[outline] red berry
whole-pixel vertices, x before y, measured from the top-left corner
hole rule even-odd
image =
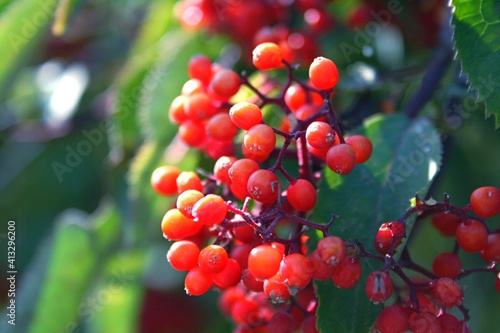
[[[193,119],[188,119],[180,125],[178,131],[178,135],[181,140],[188,145],[194,147],[199,145],[203,143],[203,142],[206,137],[205,131],[205,127],[202,122],[191,120]]]
[[[465,333],[469,332],[469,331],[465,323],[460,321],[454,316],[448,313],[443,313],[437,317],[441,327],[442,333]]]
[[[308,144],[317,149],[326,149],[330,147],[334,144],[335,138],[335,132],[332,127],[328,123],[319,121],[314,121],[307,127],[306,134],[306,139]]]
[[[320,280],[326,280],[331,278],[336,268],[336,266],[331,265],[322,260],[321,259],[320,255],[318,250],[316,248],[311,254],[309,259],[311,263],[312,263],[314,268],[313,275],[313,279]]]
[[[234,95],[238,92],[241,85],[240,79],[237,73],[231,70],[227,69],[221,69],[214,75],[212,79],[210,84],[211,88],[215,91],[215,93],[224,98],[228,99]]]
[[[195,296],[199,296],[207,292],[211,288],[212,284],[212,279],[210,274],[199,267],[195,267],[189,271],[185,278],[185,290],[188,295]]]
[[[188,218],[194,218],[192,214],[192,210],[197,201],[204,197],[203,193],[200,192],[196,190],[187,190],[180,194],[177,199],[176,204],[177,209]]]
[[[211,60],[207,57],[203,55],[194,55],[190,60],[188,64],[188,73],[190,78],[194,78],[199,80],[207,85],[209,83],[212,77],[212,64]]]
[[[157,193],[168,196],[173,195],[177,193],[177,185],[176,180],[178,176],[181,172],[178,168],[174,166],[167,165],[159,167],[153,171],[151,178],[151,184],[153,188]]]
[[[191,190],[196,190],[200,192],[203,192],[203,185],[200,178],[199,177],[195,172],[191,171],[185,171],[180,173],[176,180],[177,188],[178,193],[183,193],[184,191]]]
[[[187,97],[184,103],[185,112],[190,119],[199,122],[209,118],[215,114],[217,110],[212,103],[212,100],[208,94],[202,92],[200,93],[196,93]]]
[[[268,279],[274,276],[278,272],[282,258],[281,252],[274,248],[270,245],[264,244],[266,245],[259,245],[252,249],[248,258],[248,268],[251,274],[258,279]]]
[[[450,237],[455,236],[456,230],[458,226],[462,221],[460,217],[454,214],[447,212],[438,212],[432,215],[431,221],[434,227],[444,236]]]
[[[462,269],[462,265],[461,261],[457,255],[453,253],[440,253],[434,260],[432,264],[432,269],[434,273],[440,277],[455,278],[460,273]]]
[[[436,280],[432,290],[433,297],[439,302],[445,306],[450,308],[458,305],[462,304],[463,298],[463,292],[461,286],[455,281],[453,279],[444,277]]]
[[[187,120],[188,116],[185,112],[184,105],[186,98],[186,96],[177,96],[172,102],[169,109],[169,118],[172,123],[176,124],[180,124]]]
[[[238,324],[249,324],[254,325],[261,322],[262,320],[261,316],[259,312],[259,303],[252,299],[246,298],[241,299],[235,302],[232,308],[231,315],[232,319]]]
[[[167,253],[167,258],[172,267],[177,270],[182,271],[188,271],[192,269],[197,266],[198,262],[198,258],[200,251],[198,246],[194,243],[190,241],[178,241],[173,243]]]
[[[317,318],[316,315],[311,315],[304,319],[304,320],[301,325],[300,330],[301,328],[301,333],[319,333],[319,331],[316,327]]]
[[[283,58],[281,50],[279,46],[273,43],[266,42],[258,45],[255,48],[252,53],[252,61],[255,67],[261,70],[269,70],[278,68],[282,66],[282,60]]]
[[[336,65],[332,60],[322,57],[316,57],[309,67],[309,77],[313,86],[321,90],[328,90],[333,88],[337,84],[339,77],[338,71]]]
[[[221,196],[214,194],[209,194],[204,197],[198,200],[192,209],[192,215],[194,216],[194,220],[199,223],[210,226],[221,223],[227,215],[227,208],[226,204],[224,200]]]
[[[260,280],[257,280],[247,269],[243,272],[242,277],[242,279],[243,283],[248,290],[256,292],[262,292],[264,283]]]
[[[286,286],[279,274],[276,275],[268,279],[264,279],[263,290],[267,298],[273,303],[282,303],[288,300],[291,296],[290,290],[287,285]]]
[[[356,157],[356,163],[363,163],[367,161],[370,157],[372,153],[373,147],[372,143],[367,137],[360,135],[353,135],[346,139],[346,143],[353,147]]]
[[[271,318],[268,323],[267,328],[269,332],[278,333],[293,333],[295,330],[295,321],[294,317],[290,314],[282,311],[277,311]]]
[[[329,149],[326,156],[326,162],[329,168],[333,171],[339,174],[346,174],[350,173],[353,169],[355,165],[356,161],[356,156],[354,150],[350,145],[341,143],[330,148]]]
[[[211,274],[215,274],[221,272],[226,266],[228,262],[228,255],[225,249],[218,245],[209,245],[200,251],[198,259],[198,263],[200,267],[207,272]]]
[[[358,283],[362,273],[362,266],[360,262],[351,258],[346,258],[340,262],[332,276],[332,280],[335,285],[340,288],[345,289],[352,288]]]
[[[231,258],[229,258],[226,265],[222,271],[218,273],[212,275],[213,282],[219,287],[223,289],[236,286],[240,282],[242,275],[242,271],[241,267],[237,261]]]
[[[187,217],[183,214],[177,209],[170,209],[164,216],[161,223],[161,227],[164,237],[170,240],[180,240],[186,237],[191,236],[195,234],[200,230],[202,225],[197,223],[192,219]]]
[[[493,233],[488,235],[488,241],[486,247],[480,252],[481,256],[485,261],[489,263],[494,262],[500,262],[500,233],[496,232],[498,233]]]
[[[219,113],[212,116],[208,121],[206,125],[206,134],[210,137],[216,140],[223,141],[231,140],[235,137],[238,132],[238,128],[232,122],[229,115],[225,113]]]
[[[217,180],[218,181],[224,184],[229,184],[230,180],[228,172],[232,165],[237,159],[235,157],[231,156],[221,156],[216,162],[214,166],[214,176]]]
[[[317,249],[320,260],[332,266],[337,266],[346,256],[346,247],[344,241],[340,237],[336,236],[329,236],[320,240],[317,245]]]
[[[242,159],[235,161],[229,169],[228,174],[231,184],[231,192],[237,191],[243,194],[243,199],[249,195],[247,188],[248,180],[253,173],[259,169],[259,165],[254,161],[250,159]]]
[[[383,309],[379,314],[376,320],[374,327],[375,328],[374,332],[383,333],[403,333],[407,331],[410,327],[409,318],[409,314],[406,309],[399,305],[395,304]]]
[[[279,193],[280,187],[280,183],[278,177],[273,172],[266,170],[261,170],[256,171],[249,177],[247,185],[247,189],[249,194],[253,199],[263,203],[272,204],[277,200]]]
[[[427,313],[413,313],[410,317],[410,328],[413,333],[441,333],[441,327],[440,323],[435,315],[425,312]]]
[[[218,300],[219,307],[222,313],[230,317],[233,306],[236,302],[245,298],[245,292],[243,288],[238,286],[236,287],[231,287],[224,290]]]
[[[290,185],[287,190],[287,195],[288,201],[292,206],[294,208],[299,211],[308,211],[314,208],[317,199],[317,195],[316,190],[312,184],[308,181],[304,179],[299,179]]]
[[[405,236],[406,230],[406,226],[403,222],[394,221],[388,222],[382,224],[379,229],[375,238],[375,249],[381,254],[385,255],[391,250],[395,250]]]
[[[468,252],[479,252],[487,246],[488,242],[488,232],[485,226],[480,222],[476,220],[470,219],[459,224],[456,230],[456,239],[458,243],[462,249]]]
[[[305,288],[308,285],[312,278],[314,267],[312,263],[303,255],[299,253],[294,253],[284,257],[280,265],[279,273],[285,285],[290,289],[296,292],[297,290]]]
[[[494,216],[500,213],[500,189],[492,186],[477,188],[470,196],[470,201],[475,214],[480,217],[485,218],[489,218]]]
[[[376,271],[369,274],[366,281],[365,290],[368,297],[370,301],[376,304],[385,302],[392,294],[393,290],[393,285],[392,280],[388,273],[381,271]]]
[[[249,129],[245,135],[243,140],[243,144],[246,149],[255,156],[254,160],[266,160],[272,151],[275,147],[276,143],[276,136],[273,130],[270,126],[263,124],[258,124]]]
[[[254,126],[260,124],[262,120],[262,112],[260,108],[256,105],[252,103],[246,102],[238,102],[230,108],[229,113],[230,118],[234,125],[244,130],[248,130]]]

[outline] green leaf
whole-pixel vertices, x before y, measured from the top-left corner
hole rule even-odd
[[[0,25],[0,57],[2,60],[0,63],[0,91],[4,91],[8,84],[11,78],[27,59],[32,56],[32,52],[39,41],[47,31],[53,18],[58,1],[49,1],[41,2],[37,0],[20,0],[8,5],[1,14]]]
[[[34,333],[57,332],[67,330],[69,326],[76,328],[78,323],[78,309],[96,267],[98,253],[94,250],[89,229],[86,225],[88,221],[86,217],[74,211],[68,211],[61,218],[62,222],[56,230],[52,247],[51,255],[45,273],[38,278],[43,282],[43,287],[38,298],[30,301],[37,303],[33,318],[27,332]]]
[[[144,252],[122,252],[111,259],[104,268],[104,273],[99,279],[95,287],[90,294],[81,304],[81,320],[82,324],[89,327],[91,332],[135,333],[139,331],[139,322],[140,310],[142,305],[143,289],[142,279],[144,267],[145,257]]]
[[[362,128],[355,132],[365,135],[370,138],[374,146],[372,157],[366,163],[357,165],[351,174],[341,176],[329,170],[324,170],[324,180],[320,183],[318,196],[325,199],[318,202],[312,217],[316,221],[328,221],[332,213],[341,217],[332,224],[330,232],[344,239],[360,240],[370,252],[374,252],[373,242],[378,227],[384,222],[398,219],[410,206],[410,200],[418,192],[422,197],[426,195],[427,189],[440,167],[442,150],[440,138],[435,129],[426,118],[418,118],[412,121],[401,114],[391,116],[377,116],[367,120]],[[363,263],[363,277],[356,287],[346,290],[336,289],[330,280],[317,283],[319,299],[318,324],[321,331],[330,332],[366,332],[373,323],[379,309],[367,300],[364,289],[364,281],[369,272],[381,268],[379,263],[365,259]],[[308,246],[313,249],[321,236],[316,232],[311,232]],[[407,222],[407,235],[411,232],[413,221]]]
[[[486,102],[486,116],[495,115],[496,121],[496,128],[500,127],[500,97],[497,90],[500,86],[498,79],[500,75],[500,31],[500,3],[496,0],[480,0],[476,1],[464,0],[453,0],[451,5],[455,6],[452,23],[455,27],[455,31],[454,38],[458,55],[462,62],[463,70],[468,76],[473,89],[478,90],[478,97]]]
[[[159,41],[165,34],[172,25],[172,18],[170,14],[174,3],[157,0],[151,5],[148,15],[136,41],[130,52],[130,57],[116,80],[116,86],[117,94],[115,104],[115,114],[114,119],[117,125],[114,135],[114,144],[119,146],[128,153],[132,152],[139,145],[142,140],[137,114],[140,107],[140,102],[142,94],[150,88],[147,74],[156,69],[156,63],[159,59]]]

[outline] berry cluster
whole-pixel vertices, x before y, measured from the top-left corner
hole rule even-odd
[[[161,224],[164,237],[173,242],[166,256],[174,269],[187,272],[184,288],[189,295],[202,295],[212,288],[221,290],[219,306],[237,325],[235,332],[263,332],[275,330],[282,332],[316,332],[316,310],[318,303],[312,280],[331,280],[335,286],[345,289],[355,287],[362,277],[362,260],[371,259],[383,263],[384,267],[369,274],[365,284],[367,298],[374,303],[383,303],[384,307],[373,326],[373,331],[387,333],[412,331],[417,332],[467,332],[468,312],[462,304],[463,292],[458,280],[472,273],[485,272],[496,274],[495,285],[500,290],[499,274],[496,264],[500,256],[500,233],[490,229],[485,220],[500,213],[500,189],[493,187],[478,188],[471,196],[471,204],[463,208],[451,205],[447,196],[443,202],[421,202],[417,196],[415,206],[398,220],[382,223],[374,240],[374,246],[378,254],[368,252],[362,244],[354,240],[344,240],[327,232],[336,216],[326,223],[316,223],[306,218],[317,202],[316,186],[323,166],[341,175],[350,173],[356,165],[369,159],[373,148],[369,138],[359,135],[344,136],[331,103],[339,76],[335,62],[323,57],[316,57],[309,65],[309,82],[300,81],[295,75],[295,68],[285,58],[279,44],[265,42],[256,46],[252,53],[252,63],[261,72],[280,71],[288,77],[284,84],[268,79],[258,86],[247,76],[222,67],[199,55],[192,58],[188,66],[189,79],[169,108],[170,120],[179,125],[178,138],[187,145],[201,151],[213,160],[213,171],[182,171],[172,165],[161,166],[152,173],[151,184],[160,195],[177,195],[175,207],[167,211]],[[431,271],[413,262],[406,248],[401,246],[407,235],[406,221],[414,213],[419,218],[430,215],[434,226],[445,236],[455,236],[458,246],[451,252],[437,255]],[[458,253],[459,249],[469,252],[480,252],[488,267],[463,270]],[[307,248],[305,231],[309,228],[317,229],[324,235],[315,248]],[[456,306],[463,314],[462,321],[446,311]],[[424,278],[416,280],[408,275],[408,271],[418,272]],[[298,176],[292,176],[291,163],[297,163]]]
[[[328,0],[269,1],[256,0],[252,1],[234,0],[184,0],[177,3],[176,14],[183,26],[189,29],[198,29],[203,28],[213,32],[222,32],[228,34],[242,47],[244,52],[248,52],[254,47],[265,42],[272,42],[278,44],[282,50],[285,58],[290,62],[308,63],[312,61],[319,49],[318,41],[322,34],[331,29],[335,24],[335,20],[326,7]],[[291,26],[296,26],[296,29],[290,29]]]
[[[369,299],[376,304],[386,302],[391,296],[397,300],[382,310],[374,326],[374,332],[405,332],[410,329],[414,332],[470,332],[465,322],[469,319],[468,311],[463,305],[463,290],[459,280],[473,273],[481,272],[492,273],[498,290],[500,274],[496,265],[500,258],[500,232],[491,230],[485,220],[500,213],[500,189],[493,187],[482,187],[475,190],[470,196],[470,204],[462,208],[451,205],[447,195],[442,203],[433,201],[421,202],[417,195],[415,207],[407,212],[400,220],[383,223],[377,232],[374,247],[382,256],[368,253],[361,244],[358,257],[365,257],[378,260],[385,263],[383,270],[370,273],[366,282],[366,293]],[[407,249],[397,248],[407,236],[405,220],[412,214],[417,214],[418,218],[430,215],[433,226],[445,237],[455,237],[457,246],[450,252],[441,253],[436,256],[430,270],[418,265],[412,261]],[[460,249],[466,252],[474,253],[479,252],[488,266],[464,270],[459,255]],[[393,278],[389,275],[390,271],[401,280],[404,286],[397,288],[398,292],[394,297]],[[446,311],[456,306],[463,314],[464,320],[462,321]],[[411,279],[404,270],[414,270],[425,278],[416,280]],[[477,217],[468,216],[468,212],[473,212]],[[397,252],[401,252],[398,261],[395,256]]]

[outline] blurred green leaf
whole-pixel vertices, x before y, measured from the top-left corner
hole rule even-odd
[[[486,116],[495,115],[496,120],[495,124],[496,128],[500,127],[500,97],[497,92],[500,85],[498,79],[500,76],[500,40],[498,37],[500,34],[500,3],[496,0],[483,0],[479,1],[459,0],[453,0],[451,5],[455,6],[452,23],[455,27],[454,39],[456,43],[456,47],[458,54],[458,58],[462,60],[463,71],[467,74],[473,89],[476,89],[480,98],[486,102]]]
[[[24,63],[28,57],[32,57],[34,48],[47,31],[52,21],[58,1],[50,1],[42,2],[35,0],[19,0],[6,7],[5,11],[1,12],[0,29],[0,57],[2,60],[0,64],[0,91],[4,91],[11,78]]]
[[[93,247],[87,217],[74,211],[68,211],[61,216],[59,225],[56,229],[52,247],[51,255],[44,274],[40,276],[43,286],[39,296],[36,300],[36,308],[28,332],[35,333],[57,332],[67,330],[69,326],[76,328],[78,324],[79,310],[81,299],[85,294],[98,261],[98,254]],[[31,300],[35,303],[35,299]]]
[[[114,119],[118,127],[115,131],[115,143],[127,152],[131,152],[139,145],[142,140],[137,113],[139,109],[141,97],[145,89],[149,89],[146,80],[150,71],[156,69],[155,65],[159,58],[159,49],[158,42],[164,35],[172,25],[172,10],[174,3],[157,0],[151,5],[148,15],[135,43],[132,47],[128,60],[116,80],[116,88],[117,94],[115,104],[115,115]]]
[[[60,1],[55,13],[55,17],[54,21],[52,25],[52,33],[56,36],[62,36],[65,32],[67,30],[68,24],[70,17],[77,6],[82,1],[78,0],[67,0],[63,1]]]
[[[142,304],[143,289],[142,280],[145,258],[144,253],[139,252],[133,253],[126,252],[118,254],[110,260],[105,267],[102,275],[94,289],[81,305],[81,321],[85,326],[90,328],[90,332],[134,333],[139,331],[139,317]]]
[[[332,214],[341,216],[332,225],[330,232],[344,239],[358,240],[365,245],[367,250],[374,252],[373,239],[379,226],[384,222],[398,219],[410,206],[410,200],[418,192],[424,197],[430,184],[440,167],[442,150],[440,138],[430,122],[424,117],[412,121],[401,115],[377,116],[367,120],[362,128],[355,132],[368,136],[375,147],[372,156],[366,163],[357,165],[351,174],[340,176],[327,168],[324,172],[325,179],[320,183],[318,196],[329,200],[319,200],[311,220],[327,222]],[[370,260],[364,260],[364,275],[361,282],[352,289],[344,290],[334,287],[331,281],[322,281],[317,283],[319,299],[318,318],[319,328],[327,332],[335,328],[335,332],[365,332],[373,323],[379,309],[369,301],[365,294],[363,281],[368,273],[377,269]],[[314,248],[320,237],[317,232],[311,232],[310,248]],[[411,232],[413,221],[407,221],[407,235]]]

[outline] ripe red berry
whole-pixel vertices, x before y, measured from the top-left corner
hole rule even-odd
[[[434,227],[444,236],[450,237],[455,235],[456,229],[461,222],[462,221],[460,217],[456,215],[449,212],[437,212],[431,216],[431,221]]]
[[[237,159],[235,157],[231,156],[221,156],[216,162],[214,166],[214,176],[216,180],[224,184],[229,184],[230,180],[228,172],[232,165]]]
[[[249,194],[251,198],[260,202],[270,204],[274,203],[277,199],[279,194],[280,187],[280,183],[278,178],[275,173],[267,170],[260,169],[256,171],[249,177],[247,185],[247,189]]]
[[[489,218],[494,216],[500,213],[500,189],[492,186],[477,188],[470,196],[470,202],[475,214],[480,217],[485,218]]]
[[[232,122],[229,115],[225,113],[219,113],[212,116],[208,121],[206,125],[206,134],[210,137],[216,140],[223,141],[231,140],[235,137],[238,132],[238,128]]]
[[[436,280],[434,285],[432,289],[432,294],[436,301],[440,302],[440,303],[449,308],[462,304],[463,298],[463,292],[461,286],[455,281],[453,279],[444,277]]]
[[[209,245],[201,250],[198,259],[198,263],[201,268],[205,271],[211,274],[221,273],[226,266],[228,262],[228,255],[225,249],[218,245]]]
[[[248,130],[244,137],[243,142],[244,147],[247,149],[260,160],[265,160],[270,154],[275,147],[276,143],[276,136],[273,130],[270,126],[263,124],[257,124]]]
[[[212,284],[212,279],[210,274],[199,267],[195,267],[189,271],[185,278],[185,290],[188,295],[195,296],[199,296],[207,292],[211,288]]]
[[[264,293],[271,303],[282,303],[288,300],[291,296],[290,290],[288,286],[284,282],[280,276],[281,275],[277,274],[272,277],[264,280],[263,289]]]
[[[240,282],[242,275],[242,271],[241,267],[237,261],[231,258],[229,258],[226,265],[222,271],[218,273],[212,275],[213,282],[219,287],[223,289],[236,286]]]
[[[173,268],[180,271],[188,271],[192,269],[197,266],[198,262],[198,258],[200,251],[198,246],[194,243],[190,241],[178,241],[173,243],[167,253],[167,259]]]
[[[169,209],[164,216],[161,223],[161,227],[164,237],[170,240],[180,240],[186,237],[191,236],[195,234],[201,229],[202,225],[197,223],[192,219],[187,217],[183,214],[177,209]]]
[[[176,204],[177,209],[188,218],[194,218],[192,214],[192,209],[195,203],[199,200],[204,197],[203,193],[200,192],[196,190],[187,190],[180,194],[177,199]]]
[[[301,325],[300,330],[301,328],[301,333],[319,333],[318,329],[316,327],[317,318],[316,315],[313,314],[304,319]]]
[[[485,261],[489,263],[494,262],[500,262],[500,233],[496,232],[498,233],[493,233],[488,235],[488,241],[486,247],[480,252],[481,256]]]
[[[382,224],[379,229],[376,235],[374,247],[379,253],[384,255],[388,253],[391,249],[395,250],[405,236],[406,232],[406,226],[403,222],[393,221],[391,222],[387,222]]]
[[[244,130],[248,130],[254,126],[260,124],[262,120],[262,112],[260,108],[255,104],[247,102],[238,102],[230,108],[229,113],[230,118],[234,125]]]
[[[312,184],[308,181],[304,179],[299,179],[290,185],[287,190],[287,195],[288,201],[292,206],[294,208],[299,211],[308,211],[314,208],[317,199],[317,195],[316,190]]]
[[[299,253],[294,253],[284,257],[280,265],[279,273],[285,285],[289,287],[292,291],[296,291],[304,288],[308,285],[312,278],[314,267],[312,262],[307,258],[303,255]]]
[[[448,313],[442,313],[437,317],[441,327],[441,333],[468,333],[469,331],[465,323],[460,321],[454,316]]]
[[[227,69],[221,69],[214,75],[210,83],[211,87],[215,93],[222,97],[227,99],[231,97],[237,93],[240,89],[241,83],[240,79],[237,73],[231,70]]]
[[[186,96],[177,96],[172,102],[169,109],[169,118],[171,122],[178,125],[182,123],[188,119],[188,115],[185,112],[184,105],[186,98]]]
[[[188,145],[194,147],[199,145],[203,142],[206,137],[205,131],[205,127],[202,122],[191,120],[193,119],[188,119],[180,125],[178,131],[178,135],[181,140]]]
[[[391,278],[387,272],[379,271],[371,272],[367,278],[365,287],[365,291],[370,301],[376,304],[385,302],[393,293],[393,284]]]
[[[207,57],[203,55],[194,55],[190,60],[188,64],[188,73],[190,78],[198,79],[205,84],[209,83],[212,77],[212,64],[211,60]]]
[[[329,168],[333,171],[339,174],[346,174],[350,173],[353,169],[355,165],[356,161],[356,156],[354,150],[350,145],[341,143],[330,148],[329,149],[326,156],[326,162]]]
[[[309,77],[313,86],[321,90],[328,90],[333,88],[337,84],[339,77],[338,71],[336,65],[332,60],[322,57],[316,57],[309,67]]]
[[[267,328],[268,332],[279,333],[293,333],[295,330],[295,321],[294,317],[290,314],[282,311],[277,311],[271,318],[268,323]]]
[[[269,70],[278,68],[282,66],[282,62],[283,56],[280,48],[277,44],[268,42],[257,45],[252,52],[252,61],[255,67],[261,70]]]
[[[194,217],[195,222],[210,226],[221,223],[227,215],[227,208],[226,204],[224,200],[221,196],[214,194],[209,194],[204,197],[198,200],[195,204],[192,209],[192,214]]]
[[[162,195],[168,196],[173,195],[177,193],[177,185],[176,180],[178,176],[181,172],[178,168],[174,166],[167,165],[159,167],[153,171],[151,178],[151,184],[154,190],[158,193]]]
[[[246,288],[251,291],[258,292],[262,292],[263,290],[263,286],[264,282],[260,280],[257,280],[247,269],[243,272],[242,277],[242,281]]]
[[[224,290],[218,300],[219,308],[224,315],[230,316],[233,307],[236,302],[245,298],[245,293],[244,288],[238,287],[231,287]]]
[[[372,143],[367,137],[360,135],[352,135],[346,139],[346,143],[353,147],[356,157],[356,163],[363,163],[367,161],[370,157],[372,153],[373,147]]]
[[[327,280],[331,278],[336,268],[336,266],[331,265],[322,260],[321,259],[320,255],[318,250],[316,248],[311,254],[309,258],[310,262],[312,263],[314,268],[313,275],[313,279],[318,280]]]
[[[337,266],[346,256],[346,247],[344,241],[340,237],[336,236],[329,236],[324,238],[323,238],[318,242],[316,252],[317,250],[320,260],[332,266]]]
[[[457,242],[464,251],[471,252],[479,252],[487,246],[488,240],[488,232],[485,226],[480,222],[476,220],[470,219],[459,224],[456,230],[456,238]]]
[[[190,119],[199,122],[203,121],[206,119],[208,119],[215,114],[217,110],[213,104],[212,105],[212,100],[208,94],[202,92],[200,93],[196,93],[187,97],[184,103],[184,108],[185,112]]]
[[[195,172],[191,171],[185,171],[180,173],[176,180],[177,188],[178,193],[183,193],[184,191],[191,190],[196,190],[200,192],[203,192],[203,185],[200,178],[199,177]]]
[[[238,324],[250,324],[254,325],[258,323],[262,320],[261,316],[259,312],[259,303],[253,299],[247,298],[242,299],[235,302],[232,308],[231,315],[232,319]]]
[[[462,265],[461,261],[457,255],[453,253],[440,253],[434,260],[432,264],[432,269],[434,273],[440,277],[455,278],[460,273],[462,269]]]
[[[414,312],[410,317],[410,328],[413,333],[441,333],[441,327],[440,323],[435,315],[426,312],[422,313],[418,313]]]
[[[306,134],[306,139],[308,144],[317,149],[326,149],[330,147],[334,144],[335,138],[335,132],[332,127],[328,123],[319,121],[314,121],[307,127]]]
[[[409,318],[409,314],[407,310],[398,304],[394,304],[385,308],[381,311],[377,317],[374,327],[374,332],[381,333],[402,333],[407,331],[410,327]]]
[[[259,245],[252,249],[248,258],[248,267],[249,271],[255,278],[260,279],[268,279],[274,276],[278,272],[282,258],[281,252],[271,246],[272,245],[265,244],[263,245]]]
[[[345,289],[352,288],[358,283],[362,273],[362,266],[360,262],[354,259],[350,258],[346,258],[340,262],[332,276],[332,280],[335,285],[340,288]]]

